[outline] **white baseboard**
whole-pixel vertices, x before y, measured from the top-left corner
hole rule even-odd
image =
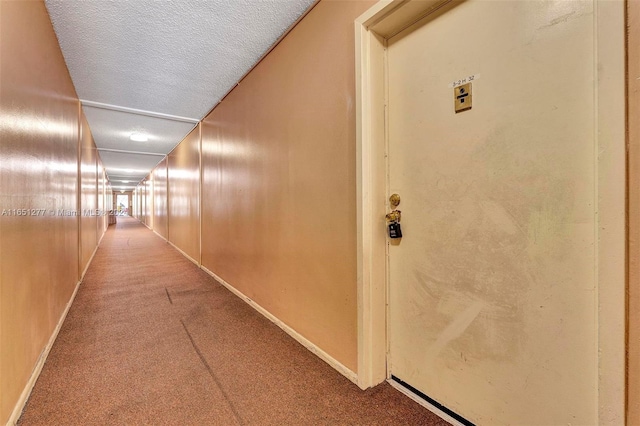
[[[429,403],[429,402],[415,394],[403,386],[391,379],[388,379],[387,382],[394,388],[417,403],[449,423],[454,426],[465,426],[465,425],[437,407]]]
[[[200,267],[200,266],[199,262],[194,259],[181,249],[169,240],[167,238],[167,242],[175,249],[179,252],[185,257],[192,262],[197,266]]]
[[[14,426],[19,419],[44,365],[52,347],[56,339],[79,289],[81,281],[78,281],[75,287],[74,291],[63,312],[47,344],[41,353],[39,358],[25,387],[17,402],[11,415],[7,423],[7,426]]]
[[[99,245],[102,240],[102,237],[100,240],[94,249],[94,250],[83,271],[82,272],[80,279],[78,284],[80,284],[83,280],[89,267],[91,264],[97,252],[98,248]]]
[[[201,268],[229,290],[275,324],[310,351],[328,364],[352,382],[357,385],[358,381],[357,374],[345,366],[286,324],[248,297],[211,271],[201,265]]]
[[[148,229],[151,229],[153,233],[162,239],[166,242],[168,242],[168,239],[160,234],[155,230],[151,228]]]
[[[105,235],[109,228],[108,229],[108,225],[107,228],[106,228],[103,230],[100,238],[97,245],[99,246],[103,239]]]

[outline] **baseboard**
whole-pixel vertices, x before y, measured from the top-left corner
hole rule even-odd
[[[106,233],[108,230],[109,229],[107,225],[107,228],[104,229],[99,240],[97,245],[99,246],[103,239],[106,234]]]
[[[47,344],[41,353],[39,358],[34,368],[31,376],[18,400],[10,417],[7,423],[7,426],[14,426],[19,419],[44,365],[52,347],[56,339],[76,296],[82,281],[78,281],[76,285],[73,293],[65,308]]]
[[[357,374],[342,364],[289,326],[287,325],[247,296],[222,279],[214,273],[203,266],[200,268],[207,273],[233,293],[280,328],[310,351],[328,364],[352,382],[357,385],[358,381]]]
[[[168,239],[160,234],[156,231],[151,228],[148,229],[151,229],[153,233],[162,239],[166,242],[168,242]]]
[[[199,262],[194,259],[181,249],[169,240],[167,238],[167,242],[175,249],[179,252],[185,257],[192,262],[197,266],[200,267],[200,266]]]
[[[97,252],[98,248],[99,245],[102,240],[102,237],[100,240],[94,249],[94,250],[83,271],[82,272],[80,279],[78,283],[79,284],[82,282],[88,269],[92,262]]]

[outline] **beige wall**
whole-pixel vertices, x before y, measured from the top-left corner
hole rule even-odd
[[[107,199],[107,194],[109,187],[106,171],[102,162],[98,154],[98,169],[99,173],[98,192],[98,209],[101,214],[97,217],[98,225],[98,238],[100,238],[106,230],[108,225],[108,210],[112,208]]]
[[[114,201],[113,190],[110,183],[106,177],[106,170],[105,173],[106,184],[105,189],[105,199],[104,204],[105,202],[104,221],[104,231],[106,231],[109,225],[109,215],[108,217],[109,212],[112,208]]]
[[[628,37],[628,97],[629,178],[629,278],[628,321],[629,325],[628,334],[628,425],[640,425],[640,52],[637,48],[640,44],[640,1],[627,1],[629,30]]]
[[[0,216],[0,425],[7,421],[74,290],[78,277],[78,216],[50,215],[49,210],[77,210],[78,171],[78,100],[43,2],[1,2],[0,6],[0,159],[0,209],[46,209],[44,216]]]
[[[133,215],[134,217],[139,219],[140,215],[141,202],[140,193],[140,187],[138,186],[134,189],[133,193],[133,197],[132,201],[133,207]]]
[[[355,119],[354,20],[373,2],[327,2],[319,3],[283,40],[214,110],[202,123],[202,262],[204,266],[239,290],[351,370],[357,369]]]
[[[140,220],[142,220],[143,216],[143,188],[140,184],[137,188],[137,215],[136,217]]]
[[[149,185],[147,182],[148,178],[146,178],[141,185],[141,221],[145,224],[147,224],[149,220],[148,215],[148,201],[147,196]]]
[[[81,255],[80,272],[82,273],[86,268],[92,256],[98,241],[98,221],[97,217],[88,215],[84,212],[98,209],[98,194],[97,190],[98,178],[98,154],[87,120],[82,113],[80,130],[81,135],[80,170],[80,208],[83,213],[80,217],[81,235]]]
[[[167,195],[167,158],[165,157],[156,167],[153,171],[153,212],[152,229],[157,233],[166,239],[168,236],[168,216],[167,204],[168,200]]]
[[[153,170],[145,179],[143,183],[143,210],[144,218],[143,223],[147,225],[149,228],[153,229],[154,211],[154,197],[153,190],[154,185],[153,178]]]
[[[98,208],[98,193],[105,197],[109,191],[105,182],[98,188],[98,167],[100,160],[85,120],[80,120],[79,103],[45,7],[41,1],[6,2],[0,1],[0,152],[0,210],[31,209],[28,216],[0,215],[0,424],[6,424],[16,407],[21,409],[21,394],[27,389],[40,357],[46,350],[72,296],[79,278],[79,266],[86,264],[102,233],[96,216],[83,216],[82,208]],[[80,126],[84,129],[82,139],[79,134]]]
[[[199,164],[200,156],[200,131],[198,126],[168,155],[168,178],[170,182],[169,193],[169,241],[198,263],[200,256],[200,247],[199,243],[200,233],[199,192],[200,188],[200,168]]]

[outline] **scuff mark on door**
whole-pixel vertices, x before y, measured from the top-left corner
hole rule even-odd
[[[440,352],[452,341],[460,337],[478,316],[486,305],[486,303],[478,300],[474,302],[449,324],[438,337],[434,343],[429,349],[426,356],[427,358],[427,362],[430,362],[437,357]]]

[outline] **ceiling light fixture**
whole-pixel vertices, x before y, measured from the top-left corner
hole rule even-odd
[[[148,136],[144,134],[135,132],[130,135],[130,140],[138,142],[144,142],[148,141]]]

